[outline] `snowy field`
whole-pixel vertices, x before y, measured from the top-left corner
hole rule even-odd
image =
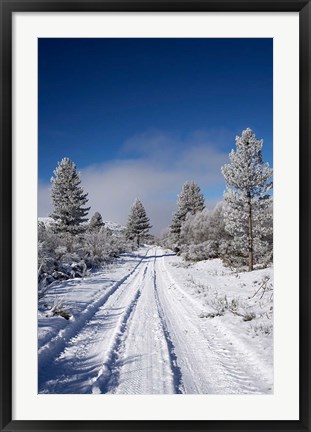
[[[142,248],[136,252],[124,254],[108,267],[81,279],[73,279],[52,284],[47,292],[39,301],[38,324],[38,335],[39,393],[178,394],[267,394],[273,392],[273,268],[244,273],[238,273],[223,266],[221,260],[217,259],[189,264],[169,251],[156,246]],[[55,310],[62,311],[66,318],[54,314]]]

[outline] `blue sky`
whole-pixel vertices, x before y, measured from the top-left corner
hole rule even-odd
[[[227,160],[227,155],[235,145],[235,136],[247,127],[252,128],[258,138],[264,138],[264,159],[272,165],[272,126],[273,46],[272,39],[39,39],[39,217],[49,213],[48,182],[58,161],[65,156],[70,157],[78,166],[84,187],[89,194],[92,211],[100,210],[104,218],[122,223],[126,221],[129,205],[137,195],[142,199],[157,231],[169,224],[176,197],[184,181],[194,179],[199,183],[210,207],[222,197],[224,186],[219,167]]]

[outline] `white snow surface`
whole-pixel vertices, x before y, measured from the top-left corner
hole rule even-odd
[[[221,260],[212,260],[188,264],[170,251],[154,246],[145,246],[136,252],[124,254],[108,267],[83,279],[74,279],[54,284],[39,302],[38,335],[39,393],[147,394],[267,394],[273,392],[273,272],[271,268],[245,273],[238,273],[223,266]],[[52,315],[51,308],[58,303],[73,316],[68,320]]]

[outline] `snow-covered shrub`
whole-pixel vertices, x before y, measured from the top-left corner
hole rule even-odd
[[[217,316],[222,316],[226,314],[232,314],[240,318],[244,321],[250,321],[254,320],[258,317],[264,316],[270,319],[267,313],[267,308],[262,308],[262,314],[260,314],[261,306],[257,299],[253,300],[251,298],[247,299],[243,299],[235,297],[230,298],[227,294],[221,293],[217,290],[208,289],[205,293],[205,304],[208,308],[212,309],[212,312],[205,312],[200,315],[201,318],[213,318]],[[200,291],[199,294],[203,294]],[[269,303],[269,307],[272,305]]]
[[[62,300],[56,299],[53,306],[51,309],[51,316],[60,316],[68,320],[70,319],[72,315],[69,312],[66,306],[64,305]]]
[[[180,235],[181,253],[186,260],[199,261],[221,257],[223,252],[227,248],[227,244],[230,238],[224,227],[224,223],[222,209],[222,203],[219,203],[212,212],[206,209],[193,215],[189,214],[182,226]]]
[[[224,296],[223,297],[218,295],[217,291],[216,291],[213,298],[211,298],[209,302],[209,306],[215,311],[216,315],[214,314],[211,315],[218,316],[222,316],[229,308],[228,300],[226,295]]]
[[[230,238],[227,242],[223,243],[222,247],[220,248],[222,261],[223,261],[224,265],[232,269],[237,269],[241,271],[246,271],[247,269],[247,255],[242,253],[240,249],[237,247],[236,242],[235,242],[231,239]]]
[[[182,255],[186,260],[193,261],[200,261],[208,259],[217,258],[218,255],[217,250],[217,244],[215,241],[211,240],[198,244],[192,244],[188,246],[187,245],[183,246],[183,250]]]
[[[273,323],[271,322],[262,322],[264,323],[256,324],[252,325],[250,329],[254,334],[256,336],[261,335],[259,334],[270,335],[273,333]]]
[[[82,240],[80,236],[70,236],[67,232],[66,236],[60,233],[55,233],[53,227],[50,225],[44,226],[43,222],[39,222],[38,229],[38,273],[39,291],[56,280],[65,280],[74,277],[78,274],[84,275],[86,267],[84,260],[85,253],[83,249]],[[76,266],[80,267],[78,271]]]
[[[134,243],[126,241],[125,235],[124,231],[114,232],[105,226],[103,226],[100,230],[89,232],[85,234],[84,246],[86,261],[90,267],[96,267],[116,257],[121,253],[132,249]]]
[[[250,321],[256,318],[256,314],[253,312],[248,313],[244,314],[243,319],[243,321]]]
[[[41,264],[47,260],[45,259],[50,257],[55,256],[55,251],[59,244],[59,239],[57,235],[53,233],[50,228],[45,226],[43,222],[38,222],[38,264],[40,269]]]
[[[113,231],[103,225],[99,228],[98,222],[92,229],[78,235],[72,235],[68,233],[55,233],[53,225],[39,222],[38,227],[38,273],[39,295],[41,295],[45,287],[58,280],[64,280],[77,277],[83,277],[87,274],[87,270],[102,265],[126,250],[131,250],[133,246],[131,241],[129,245],[125,238],[125,231],[120,229]]]
[[[84,246],[86,254],[87,261],[94,266],[99,265],[105,259],[106,255],[106,234],[102,230],[98,231],[91,231],[85,235],[85,241]]]

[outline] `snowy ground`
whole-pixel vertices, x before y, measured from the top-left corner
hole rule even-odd
[[[108,268],[82,279],[75,279],[55,284],[39,302],[39,354],[39,393],[71,393],[164,394],[182,393],[193,394],[265,394],[273,392],[273,269],[256,270],[250,273],[237,273],[224,267],[220,260],[212,260],[189,265],[183,262],[181,258],[159,247],[146,247],[133,254],[125,254]],[[59,316],[52,316],[51,309],[56,303],[72,315],[69,321]]]

